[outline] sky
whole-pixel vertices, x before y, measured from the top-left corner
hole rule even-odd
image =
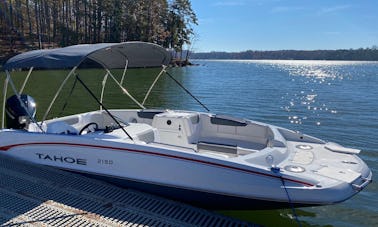
[[[301,50],[368,48],[378,44],[378,0],[191,0],[192,8],[197,15],[199,26],[193,26],[196,35],[193,41],[193,51],[198,52],[222,51],[235,52],[250,50],[282,50],[286,49]]]

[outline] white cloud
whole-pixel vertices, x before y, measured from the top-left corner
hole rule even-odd
[[[282,13],[296,11],[302,10],[305,8],[303,7],[292,7],[282,6],[278,6],[273,8],[269,11],[272,13]]]
[[[352,7],[352,5],[337,5],[339,6],[335,6],[321,9],[319,12],[321,14],[326,14],[333,13],[344,10],[348,9]]]

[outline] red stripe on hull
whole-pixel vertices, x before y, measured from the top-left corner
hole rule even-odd
[[[118,150],[126,151],[130,152],[147,154],[157,156],[159,156],[188,161],[200,163],[208,165],[220,167],[235,170],[252,174],[260,175],[274,178],[281,179],[281,177],[279,176],[258,172],[237,167],[230,166],[222,164],[201,160],[185,157],[178,156],[167,154],[158,153],[149,151],[145,151],[125,148],[105,146],[101,145],[81,144],[72,143],[58,142],[35,142],[31,143],[16,144],[5,146],[0,147],[0,150],[7,151],[15,147],[23,146],[36,145],[61,145],[74,146],[85,147],[105,149]],[[300,184],[311,187],[315,185],[305,182],[287,178],[283,178],[284,180]]]

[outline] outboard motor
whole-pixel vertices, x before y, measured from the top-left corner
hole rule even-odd
[[[20,98],[24,105],[22,105],[17,97],[17,95],[13,95],[13,96],[7,99],[5,108],[6,110],[6,127],[10,129],[10,128],[15,129],[26,129],[28,126],[30,122],[30,116],[34,118],[36,113],[36,104],[34,100],[31,96],[24,94],[20,94]]]

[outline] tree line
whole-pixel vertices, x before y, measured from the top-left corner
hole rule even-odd
[[[252,50],[241,52],[217,52],[195,53],[191,53],[191,58],[200,59],[261,59],[284,60],[359,60],[374,61],[378,61],[378,46],[373,46],[370,48],[348,49],[330,50],[313,50],[309,51],[303,50],[288,50],[266,51],[252,51]]]
[[[5,0],[0,2],[0,23],[1,27],[0,36],[0,48],[5,52],[15,53],[20,52],[21,46],[28,49],[59,47],[83,43],[120,42],[137,40],[141,41],[152,42],[177,51],[181,51],[185,45],[189,45],[193,34],[193,25],[197,25],[197,18],[195,13],[192,9],[190,0]]]

